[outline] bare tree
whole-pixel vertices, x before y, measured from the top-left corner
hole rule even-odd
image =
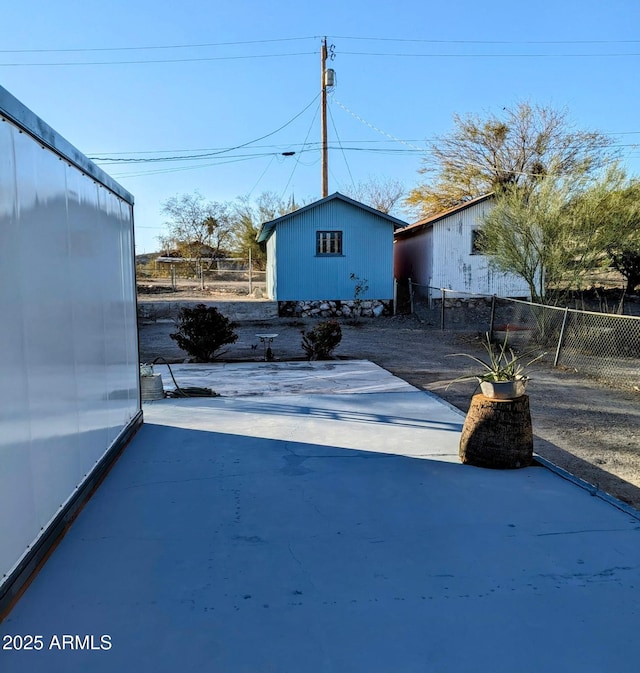
[[[345,189],[345,194],[350,197],[386,214],[393,214],[398,212],[401,201],[405,194],[405,188],[399,180],[392,178],[379,178],[371,176],[366,181],[362,181],[357,184]]]
[[[492,114],[484,118],[477,115],[454,116],[454,128],[449,134],[439,137],[432,144],[419,172],[430,179],[410,191],[406,203],[423,217],[439,212],[481,195],[513,185],[525,190],[532,189],[542,177],[549,174],[552,168],[556,176],[591,174],[612,161],[618,155],[611,147],[611,139],[600,132],[575,130],[569,121],[566,111],[559,111],[549,107],[522,102],[511,108],[504,107],[499,115]]]

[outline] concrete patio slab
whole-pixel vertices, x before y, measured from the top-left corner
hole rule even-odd
[[[248,672],[369,673],[556,673],[636,673],[640,656],[640,522],[540,466],[516,471],[492,471],[460,465],[456,459],[461,415],[426,392],[411,392],[268,396],[158,401],[144,405],[146,423],[0,629],[1,635],[41,634],[43,650],[1,650],[2,673],[27,672],[199,671]],[[93,636],[94,650],[57,649],[64,635]]]
[[[194,386],[211,388],[221,396],[248,396],[282,394],[307,394],[382,392],[407,392],[416,388],[371,362],[362,360],[335,361],[316,362],[305,361],[293,362],[223,363],[199,364],[174,364],[169,367],[180,387]],[[165,390],[176,389],[167,365],[154,365],[154,372],[161,374]]]
[[[407,393],[373,393],[359,394],[258,396],[254,397],[181,399],[150,402],[144,404],[145,422],[180,428],[296,443],[380,453],[429,458],[459,463],[458,452],[459,436],[464,418],[432,394],[415,390]]]

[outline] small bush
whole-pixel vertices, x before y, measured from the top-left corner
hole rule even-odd
[[[235,324],[228,318],[223,315],[214,307],[209,307],[203,304],[199,304],[192,308],[180,308],[177,324],[178,332],[170,334],[171,339],[175,340],[180,348],[185,351],[197,361],[202,362],[209,362],[227,351],[219,351],[224,345],[234,343],[239,338],[234,330]]]
[[[349,323],[358,326],[362,311],[362,297],[369,289],[368,279],[361,278],[354,273],[350,273],[350,280],[355,281],[354,292],[354,305],[352,315],[352,321]]]
[[[336,320],[331,320],[320,323],[307,332],[302,331],[302,347],[306,354],[309,360],[318,360],[329,359],[333,351],[339,344],[342,338],[342,334],[340,325]]]

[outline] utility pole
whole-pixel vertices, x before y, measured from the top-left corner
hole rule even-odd
[[[321,50],[321,135],[322,157],[321,161],[322,171],[322,198],[328,197],[328,156],[327,133],[327,110],[326,108],[327,102],[326,69],[327,51],[327,39],[325,37],[322,43]]]

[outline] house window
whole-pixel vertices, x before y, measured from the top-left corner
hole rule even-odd
[[[485,254],[482,248],[484,235],[480,229],[474,229],[471,233],[471,254]]]
[[[316,255],[342,255],[342,231],[316,231]]]

